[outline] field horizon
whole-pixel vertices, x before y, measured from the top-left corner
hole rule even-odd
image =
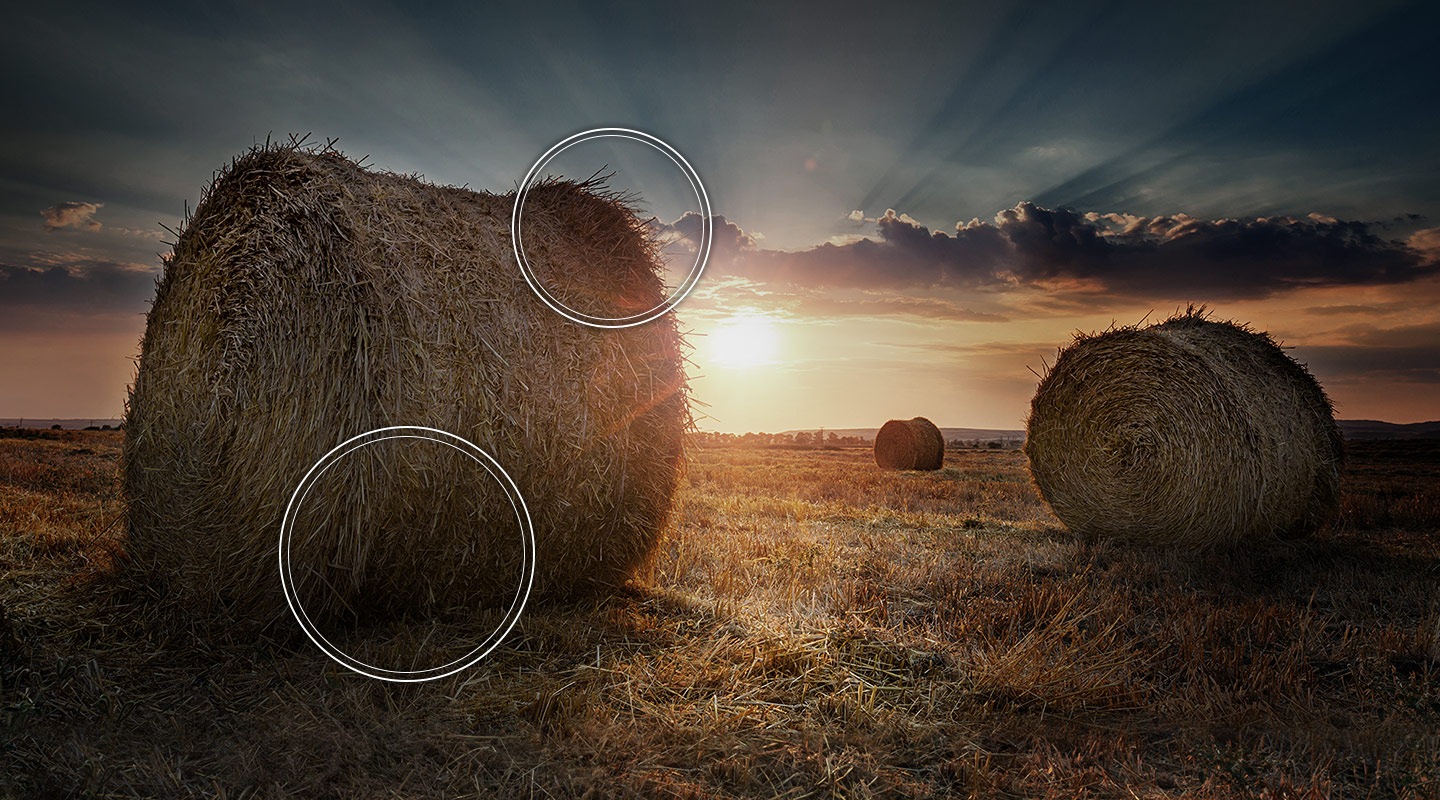
[[[1347,439],[1440,438],[1440,420],[1409,423],[1398,423],[1379,420],[1359,419],[1338,419],[1337,423]],[[0,418],[0,428],[49,429],[58,424],[62,430],[80,430],[107,425],[112,429],[120,428],[124,418]],[[1024,439],[1024,429],[997,429],[939,425],[940,430],[947,440],[978,440],[982,441]],[[839,436],[858,437],[873,441],[879,425],[872,427],[829,427],[825,426],[790,428],[776,434],[793,436],[799,433],[833,433]],[[754,432],[736,433],[701,429],[700,433],[713,436],[742,436]]]

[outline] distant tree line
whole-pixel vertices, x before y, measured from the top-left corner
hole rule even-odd
[[[749,446],[804,447],[845,447],[868,446],[874,443],[872,439],[851,435],[843,436],[821,430],[822,431],[803,431],[792,433],[781,433],[749,432],[741,434],[698,431],[693,434],[693,440],[704,446],[729,446],[734,445]]]
[[[1019,449],[1023,444],[1023,439],[952,439],[947,442],[947,450],[968,449]]]
[[[834,432],[827,432],[822,430],[787,433],[748,432],[742,434],[699,431],[692,434],[692,440],[702,446],[756,446],[809,448],[828,447],[856,447],[873,445],[873,438],[853,435],[838,435]],[[947,450],[970,449],[1017,449],[1023,444],[1023,440],[1017,439],[984,440],[980,439],[952,439],[947,442]]]

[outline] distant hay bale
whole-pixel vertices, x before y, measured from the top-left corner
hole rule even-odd
[[[536,595],[560,598],[615,587],[646,559],[668,518],[689,416],[680,338],[672,316],[624,329],[595,329],[566,321],[532,294],[512,256],[509,225],[513,197],[424,184],[416,178],[367,170],[334,150],[292,145],[259,147],[236,159],[208,188],[168,258],[149,317],[125,424],[124,487],[129,504],[127,553],[136,568],[162,581],[187,605],[269,622],[285,611],[275,558],[281,519],[292,492],[313,463],[350,436],[392,425],[427,426],[468,439],[493,456],[517,484],[529,507],[537,540]],[[470,607],[511,599],[521,579],[520,527],[502,487],[459,453],[433,442],[391,440],[346,456],[308,496],[295,527],[293,573],[297,594],[313,619],[343,619],[377,607],[400,611]],[[532,187],[525,206],[526,243],[532,266],[554,295],[574,308],[619,317],[654,308],[664,297],[654,243],[623,198],[593,184],[550,181]]]
[[[926,418],[918,417],[908,420],[888,420],[877,434],[874,446],[874,455],[877,466],[885,469],[934,471],[942,468],[945,442],[941,431]]]
[[[1124,327],[1089,336],[1077,336],[1041,381],[1032,401],[1025,446],[1034,483],[1061,521],[1081,536],[1159,543],[1192,548],[1235,545],[1264,537],[1299,538],[1323,526],[1337,513],[1342,443],[1330,401],[1308,370],[1285,354],[1268,335],[1234,323],[1209,320],[1203,309],[1193,309],[1150,327]]]

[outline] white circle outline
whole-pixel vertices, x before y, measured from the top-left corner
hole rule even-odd
[[[438,441],[428,436],[421,435],[401,434],[395,434],[391,436],[378,438],[368,441],[362,442],[339,453],[331,459],[315,474],[314,478],[309,485],[305,487],[303,492],[300,496],[296,508],[302,507],[308,494],[320,477],[343,458],[345,456],[358,450],[363,447],[383,441],[390,438],[399,438],[422,439],[430,441]],[[298,597],[297,604],[300,613],[305,618],[302,622],[302,626],[308,624],[314,630],[315,634],[323,640],[322,648],[327,647],[345,659],[368,669],[386,672],[393,672],[401,674],[413,674],[416,672],[425,672],[423,671],[411,671],[391,670],[387,668],[380,667],[376,667],[353,657],[341,650],[324,636],[310,618],[302,605],[298,605]],[[429,670],[437,671],[446,668],[459,662],[466,658],[468,654],[436,667],[429,668]],[[479,463],[481,463],[469,453],[458,447],[448,442],[440,441],[439,443],[461,452]],[[512,599],[510,609],[507,613],[507,619],[509,614],[513,612],[516,603],[524,586],[517,587],[515,599]],[[290,552],[289,542],[287,540],[283,545],[285,555],[288,556]],[[494,471],[490,471],[487,466],[487,471],[492,477],[496,477]],[[524,552],[522,547],[522,556],[528,559],[529,554]],[[345,447],[350,442],[342,443],[341,447]],[[366,435],[362,433],[361,437],[354,438],[361,438]],[[491,635],[493,637],[495,635],[493,631]],[[487,637],[487,643],[491,640]],[[464,669],[463,665],[458,669]],[[494,643],[498,645],[498,640]],[[517,520],[518,518],[518,510],[517,512]],[[503,635],[499,638],[503,639]],[[476,650],[480,649],[477,646]],[[288,575],[288,568],[286,573]],[[523,605],[521,610],[523,611]],[[475,652],[473,649],[471,652]]]
[[[708,196],[698,174],[675,148],[651,134],[629,128],[595,128],[572,135],[553,146],[530,168],[517,190],[512,213],[511,229],[512,245],[518,266],[531,289],[547,306],[571,321],[596,328],[614,329],[631,327],[649,322],[671,311],[688,296],[702,277],[710,255],[713,238],[713,219]],[[645,144],[659,151],[679,167],[691,185],[702,211],[701,241],[695,262],[685,279],[667,299],[648,311],[617,318],[595,316],[570,308],[553,296],[533,273],[524,252],[521,230],[524,202],[539,172],[552,160],[565,150],[577,144],[598,138],[621,138]]]
[[[390,426],[369,431],[350,438],[333,448],[309,469],[292,494],[282,521],[278,549],[280,579],[287,604],[306,635],[324,653],[342,666],[369,677],[392,682],[421,682],[447,677],[477,664],[502,643],[518,622],[533,588],[536,548],[533,526],[524,498],[511,477],[491,455],[470,441],[443,430],[420,426]],[[505,616],[487,638],[469,652],[443,665],[417,670],[397,670],[371,665],[345,653],[328,640],[308,617],[294,587],[289,562],[291,531],[300,506],[317,480],[341,458],[363,447],[383,441],[402,438],[424,439],[452,447],[479,464],[500,483],[510,501],[522,530],[522,582]]]

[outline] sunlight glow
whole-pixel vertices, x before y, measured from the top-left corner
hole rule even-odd
[[[774,363],[779,346],[779,335],[773,319],[767,316],[756,314],[742,314],[729,318],[708,335],[708,349],[711,363],[729,368],[749,368]]]

